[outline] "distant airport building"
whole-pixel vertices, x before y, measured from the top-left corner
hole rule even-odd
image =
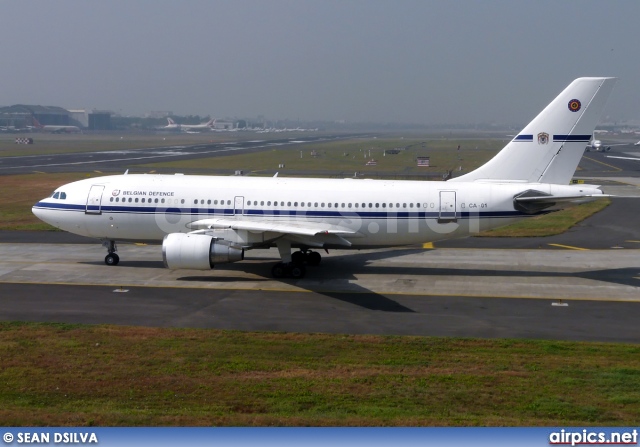
[[[111,121],[111,117],[113,113],[109,111],[100,111],[94,110],[93,112],[88,114],[88,130],[112,130]]]
[[[88,113],[85,109],[69,109],[68,111],[71,119],[77,123],[82,127],[89,128]]]
[[[0,126],[13,126],[17,128],[22,128],[32,126],[34,118],[43,125],[62,125],[67,126],[80,124],[72,119],[69,111],[61,107],[51,106],[27,105],[14,105],[0,108]]]
[[[212,127],[216,130],[230,130],[235,128],[235,124],[232,122],[228,122],[216,121]]]

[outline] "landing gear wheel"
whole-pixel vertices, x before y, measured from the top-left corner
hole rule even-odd
[[[292,263],[288,264],[283,263],[279,262],[272,267],[272,276],[275,278],[281,278],[290,277],[296,279],[300,279],[305,276],[306,270],[303,264]]]
[[[307,257],[306,253],[305,253],[301,251],[297,251],[297,252],[292,253],[291,258],[292,262],[297,264],[301,264],[305,261]]]
[[[308,252],[307,254],[307,258],[306,260],[308,265],[312,266],[316,266],[320,264],[322,258],[319,252]]]
[[[306,272],[306,270],[303,264],[298,264],[292,263],[290,266],[290,276],[295,279],[300,279],[304,277]]]
[[[113,253],[109,253],[105,258],[105,264],[110,266],[114,266],[118,264],[119,262],[119,257],[117,254]]]
[[[271,272],[273,277],[276,278],[282,278],[286,276],[287,274],[287,270],[285,264],[281,262],[279,262],[272,267],[272,271]]]

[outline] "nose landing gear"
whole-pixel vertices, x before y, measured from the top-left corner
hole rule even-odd
[[[108,253],[104,260],[105,264],[109,266],[114,266],[118,264],[120,259],[116,253],[117,247],[114,240],[103,241],[103,246],[107,247]]]

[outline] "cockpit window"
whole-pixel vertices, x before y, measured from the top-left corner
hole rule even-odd
[[[60,194],[60,198],[61,200],[65,200],[66,198],[66,194],[65,192],[61,192]]]
[[[56,199],[60,199],[59,198],[60,193],[59,192],[55,192],[52,197],[52,198]]]

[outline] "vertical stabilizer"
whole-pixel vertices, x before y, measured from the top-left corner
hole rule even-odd
[[[522,181],[532,183],[568,184],[572,177],[591,137],[615,82],[615,78],[594,78],[577,78],[563,91],[532,121],[492,159],[479,168],[465,175],[449,180],[454,182],[469,181]]]

